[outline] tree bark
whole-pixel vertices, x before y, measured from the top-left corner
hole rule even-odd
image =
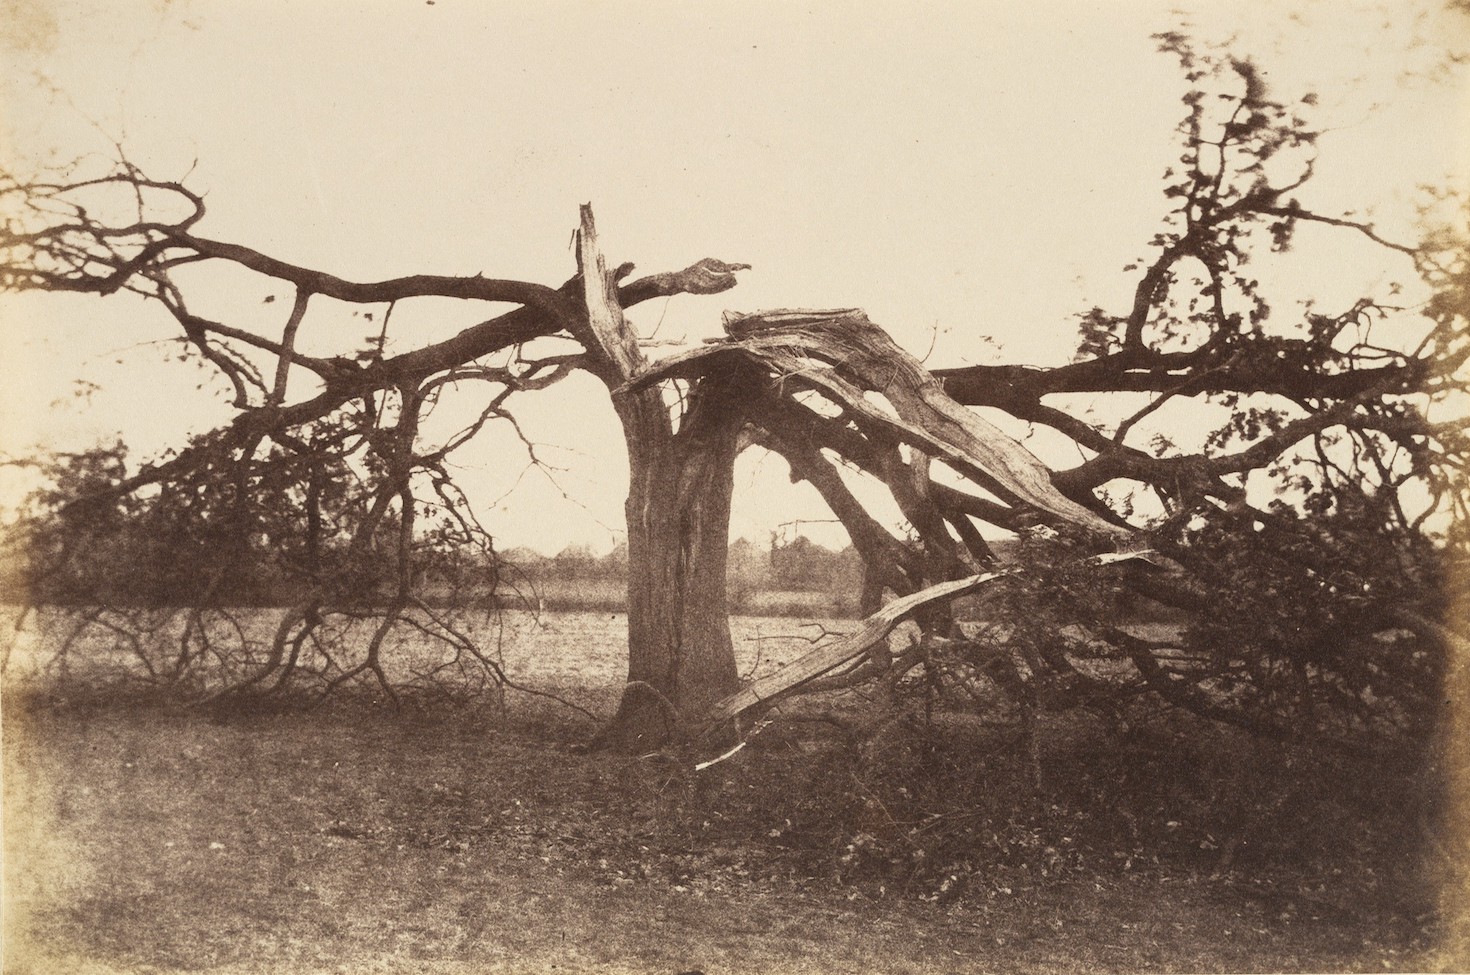
[[[647,365],[622,312],[598,245],[591,210],[583,207],[579,251],[587,310],[587,334],[582,338],[594,358],[594,370],[608,386],[624,432],[630,465],[630,481],[626,507],[629,561],[628,600],[629,654],[628,683],[614,719],[594,738],[593,747],[632,752],[656,748],[717,701],[735,691],[739,684],[726,607],[726,567],[734,464],[743,420],[741,379],[733,369],[714,372],[692,383],[676,426],[658,386],[629,389],[628,382]]]
[[[740,420],[714,407],[716,398],[701,394],[678,431],[672,433],[661,398],[655,393],[617,394],[630,460],[630,487],[626,507],[629,559],[628,601],[629,647],[628,685],[614,720],[598,736],[596,745],[623,751],[641,751],[661,745],[680,727],[738,687],[738,678],[726,606],[726,569],[734,463]]]

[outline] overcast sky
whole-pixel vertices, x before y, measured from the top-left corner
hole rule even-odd
[[[1327,211],[1370,208],[1383,227],[1410,236],[1416,185],[1442,182],[1466,156],[1470,104],[1462,77],[1437,84],[1424,75],[1466,31],[1461,18],[1409,0],[1179,5],[1151,0],[1038,3],[737,2],[292,2],[2,0],[6,162],[23,166],[111,151],[114,139],[143,170],[208,192],[209,214],[199,232],[354,279],[422,272],[517,277],[557,285],[574,269],[568,242],[580,202],[592,202],[610,262],[634,261],[642,272],[679,268],[707,255],[754,265],[732,293],[646,304],[632,315],[644,334],[694,341],[717,332],[722,309],[861,306],[913,352],[941,365],[1007,359],[1053,363],[1071,352],[1077,313],[1094,304],[1123,309],[1133,284],[1120,268],[1141,255],[1164,210],[1159,177],[1171,158],[1183,80],[1149,35],[1182,26],[1257,58],[1283,101],[1316,89],[1330,133],[1309,202]],[[77,448],[121,435],[140,460],[227,416],[217,385],[196,391],[197,372],[159,363],[167,316],[125,301],[38,295],[0,298],[10,380],[2,395],[4,449]],[[490,528],[506,542],[553,552],[576,540],[604,549],[618,539],[625,474],[619,432],[603,392],[586,380],[523,400],[523,420],[571,501],[525,465],[504,432],[461,458]],[[811,498],[780,489],[785,464],[752,458],[741,465],[734,533],[760,537],[775,521],[823,516]],[[398,311],[400,350],[478,319],[483,310],[431,303]],[[354,347],[365,329],[346,312],[307,321],[312,348]],[[1359,287],[1361,274],[1315,266],[1314,292]],[[78,376],[103,386],[92,398],[55,407]]]

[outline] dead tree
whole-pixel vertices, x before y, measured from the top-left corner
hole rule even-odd
[[[359,283],[201,234],[205,200],[179,182],[153,180],[126,163],[99,177],[0,178],[0,195],[13,214],[0,234],[0,286],[7,290],[137,294],[163,313],[180,345],[220,374],[235,394],[233,421],[111,488],[114,496],[210,474],[214,494],[238,508],[285,466],[304,502],[303,524],[322,526],[325,472],[354,464],[370,473],[338,521],[348,522],[343,551],[397,550],[396,570],[370,587],[387,627],[414,603],[415,505],[426,497],[475,535],[472,511],[455,490],[444,460],[491,422],[513,422],[513,400],[583,368],[602,380],[623,426],[629,457],[629,681],[616,717],[598,738],[604,746],[639,750],[741,714],[724,598],[732,467],[739,450],[756,443],[782,455],[843,522],[867,566],[864,609],[878,614],[889,594],[907,600],[925,635],[913,653],[889,660],[874,644],[817,671],[775,691],[922,673],[932,694],[989,683],[1022,701],[1067,706],[1144,696],[1280,738],[1319,733],[1337,723],[1428,719],[1449,642],[1433,627],[1404,627],[1401,614],[1446,621],[1470,503],[1462,489],[1470,445],[1455,404],[1470,356],[1466,233],[1446,227],[1416,245],[1389,241],[1364,221],[1312,211],[1297,198],[1312,176],[1316,137],[1295,107],[1273,100],[1249,63],[1200,57],[1169,37],[1189,74],[1180,164],[1164,180],[1170,208],[1140,267],[1130,308],[1084,314],[1077,356],[1071,364],[978,366],[928,372],[858,310],[729,315],[721,342],[650,364],[622,311],[657,295],[723,293],[743,266],[707,258],[685,269],[629,281],[631,264],[608,272],[588,207],[580,214],[577,273],[560,286],[474,276],[417,275]],[[1420,278],[1427,298],[1411,307],[1373,293],[1336,312],[1277,313],[1245,265],[1284,252],[1304,224],[1353,237]],[[291,294],[290,308],[270,330],[210,319],[181,271],[197,264],[229,264]],[[387,355],[388,310],[424,296],[516,304],[516,309],[401,354]],[[378,339],[329,357],[305,354],[297,341],[321,298],[385,309]],[[958,628],[935,594],[962,580],[994,572],[994,599],[1012,607],[1013,635],[1000,651]],[[316,546],[311,586],[250,684],[278,681],[314,620],[346,590]],[[1199,616],[1195,625],[1163,639],[1115,626],[1123,588]],[[1055,430],[1076,444],[1079,462],[1046,465],[975,407]],[[419,419],[435,402],[471,386],[481,391],[474,422],[440,442],[427,442]],[[1222,419],[1199,444],[1168,436],[1166,418],[1183,402],[1212,406]],[[1026,573],[1002,572],[989,541],[995,529],[1041,539]],[[879,481],[905,517],[906,529],[882,524],[851,489],[854,475]],[[1147,547],[1163,552],[1166,570],[1097,566],[1096,559]],[[1089,411],[1068,396],[1106,396],[1120,405]],[[578,347],[552,354],[537,342],[553,335]]]

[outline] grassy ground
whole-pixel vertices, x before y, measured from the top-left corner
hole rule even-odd
[[[1424,921],[1391,897],[1348,894],[1306,884],[1302,875],[1220,876],[1178,857],[1155,864],[1058,871],[1047,881],[1000,880],[951,899],[930,885],[887,882],[816,839],[799,839],[802,809],[812,822],[812,757],[801,749],[750,751],[691,780],[658,762],[578,754],[578,730],[559,715],[524,706],[505,717],[472,711],[430,718],[343,707],[306,713],[208,715],[165,708],[31,701],[11,693],[4,708],[6,973],[218,972],[706,972],[981,972],[1454,970],[1458,960],[1432,954]],[[995,877],[1025,878],[1028,867],[1013,865]],[[1001,769],[995,789],[1013,788]]]
[[[751,590],[730,593],[730,612],[755,616],[788,617],[850,618],[857,614],[857,595],[853,593],[835,594],[825,591]],[[626,612],[626,583],[614,580],[583,580],[552,577],[540,580],[533,594],[526,595],[529,602],[552,612],[568,612],[587,611]]]

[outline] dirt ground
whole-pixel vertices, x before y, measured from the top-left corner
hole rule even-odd
[[[348,709],[260,715],[208,715],[182,710],[67,704],[30,705],[11,695],[4,712],[5,971],[10,973],[519,972],[757,973],[1454,970],[1404,918],[1265,894],[1247,884],[1164,870],[1096,875],[951,900],[918,892],[842,881],[787,846],[755,757],[748,768],[733,760],[695,783],[636,759],[578,754],[578,731],[550,713],[508,718],[472,712],[430,718]]]

